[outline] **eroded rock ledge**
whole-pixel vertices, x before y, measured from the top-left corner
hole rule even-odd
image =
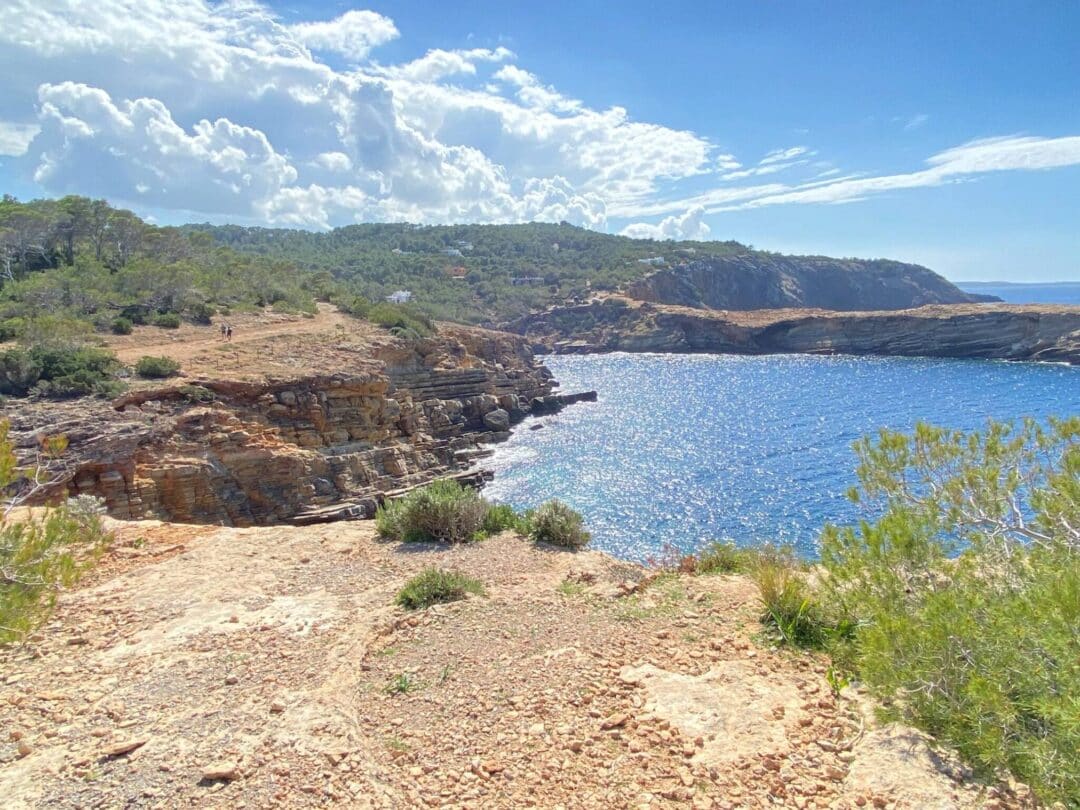
[[[404,490],[443,475],[462,473],[489,452],[484,445],[508,436],[509,427],[532,411],[549,413],[574,398],[553,394],[551,372],[536,361],[522,337],[448,326],[438,338],[411,342],[388,337],[360,343],[343,339],[306,348],[320,356],[296,365],[312,371],[288,377],[248,375],[246,379],[198,377],[167,386],[135,390],[112,402],[86,399],[67,403],[19,403],[6,408],[21,455],[30,457],[44,434],[65,434],[70,444],[63,460],[64,469],[47,496],[90,494],[105,498],[110,514],[122,518],[151,518],[239,526],[285,522],[310,522],[371,514],[386,493]]]
[[[738,353],[743,354],[796,353],[943,357],[1054,361],[1080,364],[1080,306],[979,304],[930,306],[900,311],[846,312],[798,309],[742,311],[709,310],[639,302],[617,296],[572,307],[556,308],[516,320],[504,327],[557,354],[614,351]]]

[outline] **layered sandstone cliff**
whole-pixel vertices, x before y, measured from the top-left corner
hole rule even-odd
[[[123,518],[158,518],[184,522],[242,525],[299,522],[371,513],[383,494],[468,469],[485,451],[483,445],[506,436],[510,425],[532,410],[546,411],[561,405],[548,370],[536,361],[522,337],[448,326],[435,338],[410,342],[383,334],[304,336],[290,344],[280,339],[246,346],[234,361],[249,366],[246,374],[217,358],[218,376],[203,374],[166,387],[139,388],[112,402],[88,399],[65,403],[18,403],[5,409],[24,460],[34,454],[44,434],[64,434],[69,442],[50,496],[88,494],[104,498],[111,514]],[[270,373],[249,373],[260,353],[276,355]],[[291,365],[297,373],[281,374]]]
[[[764,310],[745,312],[708,310],[649,304],[616,297],[573,307],[557,308],[514,321],[506,327],[555,352],[633,351],[738,353],[742,354],[797,353],[916,356],[1055,361],[1080,364],[1080,307],[989,304],[924,307],[910,310],[866,312],[834,312],[818,310]]]
[[[744,310],[784,308],[818,308],[843,311],[896,310],[935,304],[955,304],[999,301],[995,297],[966,293],[938,274],[922,266],[887,260],[839,259],[815,256],[787,256],[778,254],[748,253],[743,255],[711,257],[660,270],[630,285],[626,293],[633,298],[654,303],[701,308]]]

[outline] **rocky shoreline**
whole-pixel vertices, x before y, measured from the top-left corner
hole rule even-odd
[[[738,311],[715,310],[649,303],[614,296],[575,306],[555,308],[502,325],[504,329],[526,337],[536,348],[555,353],[588,353],[613,351],[760,354],[793,353],[941,357],[1045,361],[1080,364],[1080,307],[1047,305],[968,304],[927,306],[908,310],[855,312],[797,309]]]
[[[482,486],[486,476],[479,462],[526,416],[552,413],[577,401],[595,399],[595,392],[563,396],[536,353],[647,352],[794,353],[960,357],[1053,361],[1080,365],[1080,306],[938,305],[913,310],[853,313],[812,310],[724,311],[679,307],[612,297],[523,317],[497,331],[443,324],[437,337],[408,341],[375,329],[355,334],[328,320],[326,330],[254,340],[239,348],[216,347],[190,359],[191,375],[167,385],[142,383],[117,400],[11,401],[2,406],[23,464],[33,461],[46,434],[67,436],[69,447],[63,458],[49,462],[53,482],[42,500],[87,494],[103,498],[113,517],[236,526],[314,523],[371,516],[382,501],[443,476]]]
[[[239,379],[223,368],[219,374],[188,377],[179,384],[138,388],[111,402],[86,398],[68,402],[22,402],[5,405],[3,416],[11,422],[13,438],[24,464],[34,458],[45,434],[66,436],[70,444],[62,458],[50,463],[53,482],[40,500],[87,494],[102,498],[113,517],[238,526],[290,523],[304,524],[371,516],[383,500],[440,477],[455,476],[466,482],[482,482],[485,474],[474,466],[528,414],[552,414],[568,404],[596,394],[558,395],[550,371],[538,362],[522,337],[446,325],[436,338],[412,341],[380,335],[369,341],[310,338],[295,365],[305,371],[290,377],[259,375]]]

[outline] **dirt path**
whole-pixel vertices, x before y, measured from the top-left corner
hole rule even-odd
[[[837,699],[829,689],[821,660],[774,651],[761,639],[755,588],[742,578],[666,576],[641,589],[642,570],[597,554],[543,550],[511,535],[453,549],[378,543],[368,522],[299,528],[221,529],[148,523],[118,524],[118,547],[81,589],[64,596],[52,622],[24,648],[0,651],[0,791],[6,807],[196,807],[696,808],[943,808],[979,806],[987,796],[953,781],[919,735],[904,729],[868,730],[857,702]],[[486,583],[487,595],[410,614],[393,605],[394,595],[406,578],[431,565],[465,571]]]
[[[235,327],[231,344],[243,344],[277,337],[307,334],[330,333],[339,327],[346,328],[358,323],[331,304],[319,303],[317,314],[313,317],[275,313],[269,310],[258,313],[248,313],[231,316],[216,316],[210,326],[198,326],[186,323],[174,331],[150,326],[136,327],[131,335],[106,338],[107,345],[114,350],[121,362],[132,363],[147,355],[169,357],[182,363],[197,355],[226,344],[220,333],[220,324],[225,321]]]

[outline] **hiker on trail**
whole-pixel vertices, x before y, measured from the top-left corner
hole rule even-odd
[[[221,339],[225,340],[227,335],[227,330],[228,328],[226,323],[222,322],[220,326]]]
[[[226,340],[231,342],[233,333],[233,329],[231,325],[226,325]]]

